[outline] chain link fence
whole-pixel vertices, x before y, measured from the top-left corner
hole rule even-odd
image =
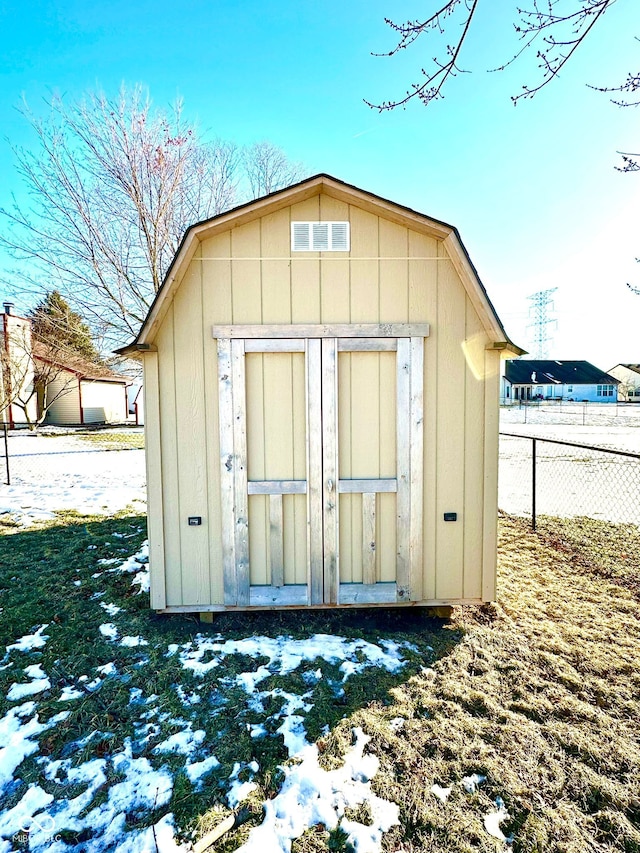
[[[26,430],[9,430],[6,424],[0,424],[0,485],[39,485],[43,482],[85,473],[88,479],[95,476],[95,457],[105,458],[101,466],[108,470],[115,460],[107,451],[139,450],[144,449],[144,434],[142,428],[110,429],[101,428],[87,429],[49,430],[45,427],[33,432]]]
[[[525,401],[501,408],[501,419],[503,423],[540,425],[581,426],[633,428],[640,428],[640,403],[607,403],[554,401]]]
[[[8,427],[6,423],[3,422],[0,446],[0,453],[2,454],[0,458],[0,484],[5,483],[3,484],[10,485],[10,468],[9,457],[8,434]]]
[[[511,514],[531,517],[534,525],[540,514],[567,518],[581,516],[616,523],[630,523],[640,527],[640,453],[614,450],[577,442],[521,435],[500,431],[499,508]],[[126,482],[135,468],[137,478],[144,484],[144,462],[142,454],[112,453],[106,451],[140,450],[145,446],[142,429],[79,431],[54,434],[40,432],[36,435],[2,429],[0,433],[0,484],[29,488],[46,484],[51,488],[67,485],[76,489],[99,488],[101,482]]]
[[[607,449],[570,441],[518,435],[500,432],[499,508],[511,514],[530,516],[535,530],[537,515],[565,517],[583,516],[615,523],[629,523],[640,526],[640,453]]]

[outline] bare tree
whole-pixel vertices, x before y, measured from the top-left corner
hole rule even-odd
[[[257,198],[263,196],[294,183],[301,179],[304,174],[304,168],[301,163],[291,161],[286,154],[283,149],[267,141],[262,141],[243,148],[242,157],[245,176],[248,183],[250,198]]]
[[[556,77],[581,45],[604,14],[617,0],[564,0],[563,5],[557,0],[529,0],[533,4],[529,9],[515,8],[514,28],[520,42],[515,54],[492,70],[503,70],[529,51],[535,51],[539,78],[536,83],[522,85],[522,91],[512,97],[513,102],[532,97]],[[426,18],[397,23],[388,18],[384,20],[393,31],[396,41],[395,46],[386,53],[376,55],[390,57],[412,47],[419,39],[436,41],[436,52],[429,67],[422,69],[418,78],[401,97],[376,103],[365,101],[370,107],[383,111],[405,106],[414,99],[426,105],[443,96],[443,90],[448,80],[465,70],[462,64],[463,49],[473,37],[481,0],[447,0]],[[630,74],[622,85],[602,91],[621,92],[623,104],[634,103],[625,96],[633,98],[640,88],[640,74]]]
[[[194,222],[213,215],[231,206],[236,198],[238,152],[234,144],[220,141],[204,144],[198,140],[195,126],[184,121],[180,102],[166,112],[153,109],[148,95],[139,86],[130,91],[123,87],[115,100],[100,93],[70,104],[57,95],[48,102],[49,114],[43,121],[24,106],[22,111],[36,134],[39,149],[34,152],[14,148],[17,166],[31,197],[29,210],[15,203],[10,210],[1,210],[7,225],[0,240],[23,263],[20,274],[33,293],[57,288],[108,342],[121,341],[139,328],[186,228]]]
[[[180,101],[164,112],[153,107],[147,91],[138,86],[130,90],[123,86],[115,99],[98,92],[75,102],[56,96],[47,101],[48,115],[42,120],[23,104],[22,112],[36,134],[36,149],[13,148],[18,168],[31,201],[29,209],[15,202],[10,209],[0,209],[5,224],[0,241],[21,264],[13,289],[41,297],[55,287],[103,340],[103,347],[121,343],[137,332],[161,283],[188,226],[222,212],[243,200],[274,191],[302,177],[302,166],[291,162],[281,149],[265,141],[241,150],[234,143],[219,139],[203,142],[195,125],[184,120]]]

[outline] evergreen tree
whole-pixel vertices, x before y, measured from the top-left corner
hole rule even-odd
[[[93,342],[90,329],[77,312],[73,311],[65,299],[57,290],[53,290],[30,312],[29,316],[32,321],[32,330],[33,338],[59,352],[61,350],[78,355],[92,362],[100,363],[102,360]]]

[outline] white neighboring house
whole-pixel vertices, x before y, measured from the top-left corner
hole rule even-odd
[[[37,421],[37,398],[33,392],[34,382],[34,361],[32,357],[31,320],[12,314],[13,303],[4,303],[3,311],[0,315],[0,398],[0,423],[8,423],[11,427]],[[24,400],[24,404],[20,406],[15,402],[17,398]]]
[[[94,423],[124,423],[128,420],[127,387],[132,380],[115,373],[103,365],[94,364],[79,356],[32,341],[31,320],[13,314],[11,303],[4,303],[4,312],[0,316],[0,375],[0,421],[15,427],[38,424],[47,410],[43,423],[57,425],[78,425]]]
[[[609,370],[608,374],[619,381],[618,391],[620,400],[634,403],[640,403],[640,364],[636,363],[621,363]]]
[[[575,361],[516,359],[505,361],[505,372],[502,383],[501,405],[509,405],[538,400],[613,403],[618,401],[618,388],[619,380],[584,360]]]

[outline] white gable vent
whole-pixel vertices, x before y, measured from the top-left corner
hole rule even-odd
[[[292,251],[350,251],[350,239],[349,222],[323,221],[317,222],[291,222],[291,241]]]

